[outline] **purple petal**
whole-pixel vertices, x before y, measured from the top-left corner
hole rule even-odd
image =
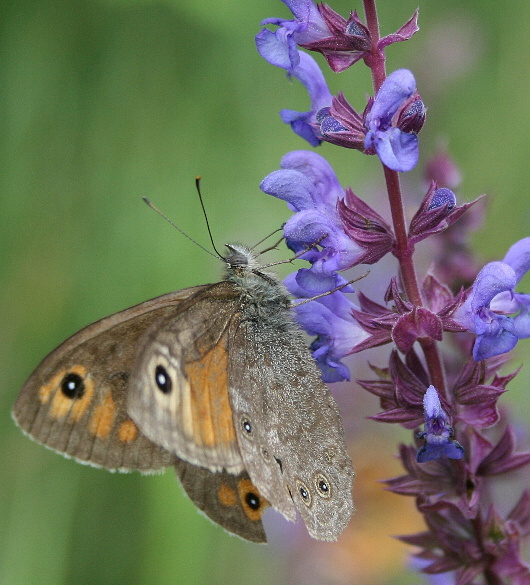
[[[311,110],[314,115],[314,121],[316,121],[316,114],[320,109],[331,106],[332,99],[332,95],[328,88],[325,78],[318,64],[311,56],[306,53],[299,51],[299,64],[290,73],[301,82],[307,90],[309,94],[311,102]]]
[[[328,274],[310,269],[303,268],[288,276],[284,282],[291,294],[296,297],[301,298],[310,298],[319,294],[333,290],[344,285],[347,281],[337,273]],[[351,293],[355,291],[351,285],[341,287],[341,292],[346,293]]]
[[[516,293],[515,296],[521,312],[517,315],[514,318],[515,333],[519,339],[527,338],[530,337],[530,295],[525,295]]]
[[[340,292],[336,292],[309,303],[306,303],[295,308],[298,322],[311,335],[318,335],[317,340],[312,344],[313,354],[322,369],[324,381],[331,382],[349,378],[349,372],[346,366],[340,363],[340,359],[349,353],[352,347],[364,340],[368,335],[360,326],[352,316],[352,310],[357,307]]]
[[[389,128],[389,130],[376,132],[373,136],[373,144],[380,159],[387,167],[393,170],[401,172],[407,172],[413,169],[417,163],[419,157],[418,140],[416,134],[408,134],[403,132],[398,128]],[[371,142],[372,136],[367,135],[366,140],[366,145]]]
[[[427,389],[424,396],[423,402],[425,417],[428,418],[447,418],[441,406],[438,393],[434,386],[430,385]]]
[[[283,110],[280,114],[283,122],[290,124],[294,132],[306,140],[313,146],[318,146],[321,141],[321,135],[316,124],[318,111],[331,105],[332,100],[332,96],[328,88],[323,74],[315,60],[309,55],[302,52],[298,52],[299,63],[288,72],[300,81],[308,91],[312,108],[307,112],[299,112],[295,110]]]
[[[308,142],[311,146],[316,147],[320,145],[322,141],[319,133],[311,122],[313,116],[313,112],[301,112],[294,110],[285,109],[280,111],[280,116],[283,122],[290,125],[293,132]]]
[[[297,211],[314,208],[314,202],[316,198],[316,188],[309,178],[305,176],[297,170],[283,169],[271,173],[263,179],[260,185],[260,189],[266,193],[288,202],[292,210]]]
[[[343,230],[335,224],[334,219],[316,209],[301,211],[295,214],[284,226],[284,234],[292,250],[298,251],[321,240],[318,245],[322,247],[321,252],[311,248],[303,258],[314,262],[313,269],[329,275],[334,271],[342,270],[351,267],[363,252],[362,248],[344,234]]]
[[[516,282],[519,282],[524,275],[530,270],[530,236],[515,243],[508,251],[503,261],[505,263],[511,266],[515,273],[516,277]]]
[[[312,191],[314,207],[322,209],[324,206],[328,211],[335,210],[338,200],[344,196],[344,191],[333,169],[326,159],[314,152],[302,150],[288,152],[281,160],[281,167],[285,169],[292,169],[299,172],[310,180],[316,188]]]
[[[435,190],[432,196],[429,204],[428,209],[429,210],[440,208],[447,204],[447,212],[451,211],[455,207],[456,203],[456,197],[454,193],[449,189],[445,188],[440,188]]]
[[[503,329],[499,334],[488,335],[488,334],[479,335],[476,340],[473,349],[473,360],[478,361],[485,359],[511,351],[515,346],[517,344],[518,338],[514,333]]]
[[[488,306],[491,300],[498,294],[504,291],[508,291],[513,290],[516,284],[516,276],[514,270],[507,264],[503,262],[490,262],[479,273],[475,281],[469,303],[471,312],[475,313],[483,307]]]
[[[374,130],[378,129],[381,125],[381,121],[389,121],[404,101],[410,97],[416,89],[416,83],[413,75],[408,69],[401,69],[395,71],[386,78],[379,90],[377,94],[372,108],[367,117],[366,121],[369,129]]]
[[[271,64],[289,71],[299,65],[299,53],[297,49],[296,44],[288,35],[288,31],[284,28],[280,28],[274,32],[264,29],[257,34],[255,38],[256,46],[259,53],[263,58]]]
[[[439,459],[444,456],[454,459],[459,459],[463,457],[465,453],[464,448],[457,442],[450,441],[439,444],[428,443],[419,449],[417,455],[417,460],[419,463],[423,463],[434,460]]]

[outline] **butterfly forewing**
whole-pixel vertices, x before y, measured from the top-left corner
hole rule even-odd
[[[68,339],[42,361],[22,388],[14,407],[13,415],[20,427],[33,438],[51,448],[74,458],[111,469],[134,469],[149,471],[172,465],[173,458],[166,450],[151,442],[138,428],[126,412],[126,396],[139,341],[151,325],[174,314],[180,301],[196,291],[196,287],[154,299],[103,319],[87,327]]]
[[[216,471],[224,469],[239,474],[243,466],[234,428],[228,388],[228,325],[238,305],[238,297],[227,283],[222,282],[206,288],[180,305],[178,314],[154,326],[143,338],[135,371],[132,377],[128,400],[128,410],[133,419],[150,439],[186,461]]]

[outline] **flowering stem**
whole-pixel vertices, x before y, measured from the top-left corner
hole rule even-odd
[[[395,236],[397,241],[394,253],[398,259],[404,287],[409,301],[416,307],[421,307],[423,303],[413,261],[413,249],[409,244],[399,177],[398,173],[383,165]],[[363,0],[366,21],[372,41],[371,53],[367,64],[371,68],[374,94],[376,94],[386,78],[385,61],[385,52],[378,49],[380,34],[375,0]],[[444,371],[436,342],[430,338],[420,338],[419,341],[425,356],[432,383],[442,395],[446,396]]]
[[[407,235],[407,227],[403,205],[403,201],[398,173],[383,165],[384,172],[396,242],[394,253],[398,260],[404,288],[409,301],[416,307],[422,307],[423,303],[413,261],[413,247],[410,246]],[[430,338],[420,338],[419,341],[425,356],[432,383],[443,396],[447,398],[446,393],[444,372],[438,347],[435,341]]]

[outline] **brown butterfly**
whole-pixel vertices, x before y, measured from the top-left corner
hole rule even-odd
[[[353,513],[352,495],[353,469],[346,449],[338,407],[320,377],[320,373],[291,314],[288,292],[275,276],[262,270],[253,252],[241,246],[228,245],[226,280],[170,293],[102,319],[69,338],[42,361],[22,388],[14,407],[14,418],[23,430],[39,442],[76,459],[113,470],[155,471],[173,465],[186,492],[200,510],[227,530],[251,541],[266,542],[261,516],[269,503],[289,520],[295,520],[297,509],[312,537],[322,540],[336,540]]]

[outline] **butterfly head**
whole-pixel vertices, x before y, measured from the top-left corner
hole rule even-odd
[[[282,308],[287,309],[290,305],[290,298],[286,288],[278,279],[275,274],[265,271],[258,260],[258,256],[253,250],[238,244],[227,244],[228,254],[223,259],[226,263],[226,280],[233,283],[244,293],[249,305],[267,307],[275,314]],[[284,316],[281,321],[286,321]]]
[[[226,263],[228,271],[237,270],[244,272],[251,272],[258,269],[261,266],[257,259],[257,255],[250,249],[244,246],[236,244],[226,244],[226,248],[228,249],[228,254],[223,259]]]

